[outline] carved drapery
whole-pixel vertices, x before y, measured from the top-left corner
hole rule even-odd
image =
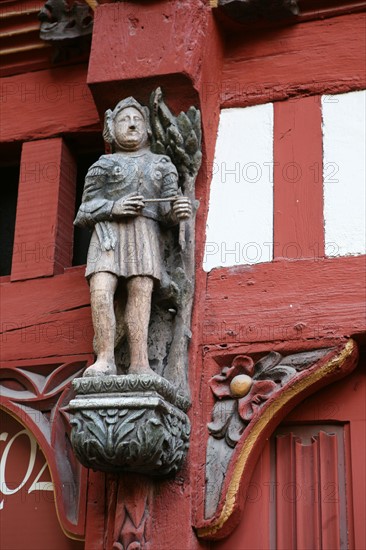
[[[73,416],[71,442],[77,457],[83,465],[98,470],[113,472],[129,471],[163,476],[176,473],[181,466],[189,446],[190,423],[186,413],[190,405],[188,347],[191,336],[191,317],[194,293],[195,265],[194,258],[195,212],[198,206],[195,200],[195,183],[202,159],[201,144],[201,112],[193,106],[175,117],[164,101],[162,91],[159,87],[150,96],[150,109],[131,97],[119,101],[115,108],[106,110],[103,136],[112,153],[103,156],[90,168],[86,177],[82,201],[74,223],[79,227],[93,227],[87,262],[86,275],[90,282],[96,360],[73,385],[76,395],[70,404],[69,410]]]

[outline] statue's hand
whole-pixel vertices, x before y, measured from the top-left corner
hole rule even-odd
[[[112,215],[117,217],[124,216],[137,216],[145,205],[143,198],[140,194],[135,196],[131,196],[127,198],[120,199],[115,202],[112,211]]]
[[[179,220],[184,220],[189,218],[192,214],[192,207],[190,199],[186,197],[178,197],[174,202],[172,208],[173,215]]]

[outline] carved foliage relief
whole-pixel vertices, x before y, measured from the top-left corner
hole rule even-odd
[[[229,356],[228,364],[224,364],[225,356],[220,356],[221,372],[213,375],[208,383],[215,400],[211,414],[211,421],[207,424],[208,436],[206,452],[205,488],[204,505],[197,523],[199,536],[207,538],[220,538],[227,535],[236,525],[246,484],[250,481],[251,473],[261,449],[263,442],[291,409],[303,399],[321,387],[348,374],[356,366],[358,353],[356,344],[351,339],[347,343],[333,348],[326,348],[284,355],[275,351],[263,354]]]

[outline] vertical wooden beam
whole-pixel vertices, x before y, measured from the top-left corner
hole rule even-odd
[[[319,96],[312,96],[293,101],[280,102],[274,103],[274,258],[283,258],[290,259],[320,257],[324,257],[324,243],[322,153],[321,109]]]
[[[73,220],[74,214],[76,177],[76,164],[73,157],[62,138],[55,138],[24,143],[22,151],[16,222],[12,264],[11,280],[14,281],[54,275],[62,272],[64,268],[71,266],[72,254]]]
[[[85,532],[85,550],[102,550],[104,543],[105,512],[106,506],[106,477],[104,473],[100,472],[95,472],[89,469],[88,476],[88,495],[87,510]]]

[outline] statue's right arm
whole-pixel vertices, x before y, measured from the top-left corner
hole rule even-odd
[[[103,221],[112,220],[112,210],[114,205],[114,201],[106,199],[104,190],[106,185],[109,172],[107,160],[102,158],[90,167],[86,176],[81,205],[77,214],[74,224],[78,226],[93,226],[98,222]]]

